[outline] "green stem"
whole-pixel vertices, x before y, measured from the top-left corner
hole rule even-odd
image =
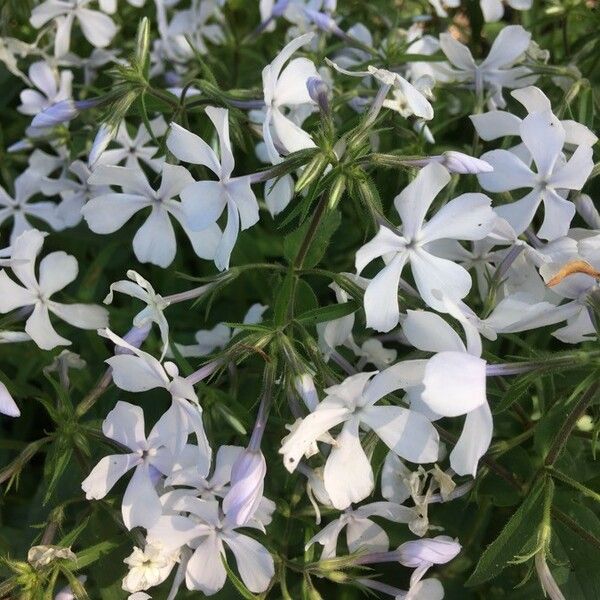
[[[325,213],[325,210],[327,206],[327,200],[325,194],[322,194],[320,198],[304,238],[293,263],[294,270],[298,270],[303,268],[303,265],[312,242],[317,232],[319,224]]]
[[[592,534],[578,525],[578,523],[561,510],[552,506],[551,513],[553,517],[568,527],[575,533],[590,544],[594,546],[600,551],[600,540]]]
[[[583,394],[566,419],[558,432],[546,457],[544,465],[549,466],[554,465],[566,443],[572,430],[581,416],[583,415],[600,390],[600,381],[588,388]]]
[[[567,475],[551,467],[546,468],[550,474],[553,478],[558,480],[570,486],[584,495],[588,497],[596,502],[600,503],[600,494],[594,491],[573,479]]]

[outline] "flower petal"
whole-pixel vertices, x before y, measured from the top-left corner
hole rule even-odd
[[[212,170],[219,178],[221,174],[221,165],[219,160],[215,153],[209,145],[197,135],[191,132],[175,123],[171,123],[170,130],[167,140],[167,146],[171,153],[181,161],[196,164],[201,164]]]
[[[467,475],[476,476],[478,461],[486,452],[491,442],[492,436],[493,424],[492,415],[487,402],[467,414],[462,432],[458,441],[450,454],[450,464],[452,469],[460,476]]]
[[[224,541],[233,553],[236,559],[237,567],[243,582],[250,591],[256,593],[263,593],[268,587],[270,582],[274,575],[274,563],[271,555],[264,546],[255,540],[247,536],[240,534],[229,535],[225,536]]]
[[[87,500],[104,498],[120,478],[129,470],[138,464],[140,459],[137,454],[120,454],[118,455],[111,455],[103,457],[81,484],[82,490],[85,492]]]
[[[33,312],[26,321],[25,327],[25,331],[39,347],[45,350],[50,350],[59,345],[69,345],[72,343],[58,334],[54,329],[50,321],[48,309],[43,303],[39,302],[35,304]]]
[[[421,229],[427,212],[433,201],[442,189],[449,183],[451,178],[449,172],[441,165],[437,163],[430,163],[419,171],[417,176],[394,200],[394,205],[400,216],[402,221],[404,237],[409,240],[413,240]]]
[[[492,231],[496,217],[491,208],[491,200],[486,195],[479,193],[465,193],[452,200],[439,209],[426,225],[422,229],[422,243],[442,239],[481,240]]]
[[[359,422],[356,417],[346,422],[336,440],[336,444],[332,449],[327,460],[324,471],[324,485],[334,507],[340,510],[347,508],[350,504],[359,502],[368,496],[374,489],[374,475],[369,461],[360,443],[359,430]]]
[[[400,252],[369,282],[364,295],[364,307],[366,315],[366,325],[378,331],[385,332],[389,331],[397,325],[399,318],[398,287],[403,268],[408,258],[408,252]]]
[[[415,463],[422,463],[435,462],[438,457],[439,436],[435,428],[424,415],[399,406],[371,406],[364,409],[360,415],[361,421],[368,425],[388,447],[400,457]]]
[[[436,413],[443,416],[457,416],[468,413],[486,403],[486,362],[480,358],[465,353],[455,352],[441,352],[430,359],[426,367],[424,379],[424,390],[422,394],[423,401]]]
[[[116,441],[132,450],[147,450],[145,431],[144,416],[142,408],[124,401],[118,401],[115,406],[108,414],[102,425],[102,431],[105,436]]]
[[[165,268],[169,266],[175,258],[177,247],[175,233],[166,209],[161,206],[159,207],[153,207],[150,214],[142,226],[136,233],[133,240],[133,248],[137,259],[141,262],[150,263]]]
[[[48,254],[40,261],[39,270],[39,285],[46,297],[49,297],[57,291],[62,289],[77,278],[78,270],[78,262],[73,256],[61,251]]]
[[[227,576],[226,571],[221,558],[224,553],[223,547],[219,538],[215,535],[211,534],[198,545],[188,563],[186,570],[186,585],[189,590],[200,590],[203,594],[210,595],[214,594],[224,586]]]

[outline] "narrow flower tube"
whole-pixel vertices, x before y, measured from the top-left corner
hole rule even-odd
[[[560,589],[549,568],[543,551],[539,551],[535,556],[534,562],[537,575],[541,586],[545,596],[547,596],[552,600],[566,600]]]

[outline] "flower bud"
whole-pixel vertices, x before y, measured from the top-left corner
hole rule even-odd
[[[116,134],[117,128],[107,123],[102,123],[96,135],[88,157],[88,166],[92,169],[96,163]]]
[[[2,414],[13,417],[17,417],[20,416],[20,411],[13,399],[5,384],[0,381],[0,414]]]
[[[589,227],[593,229],[600,229],[600,214],[598,211],[589,195],[585,194],[579,194],[575,200],[576,210]]]
[[[329,199],[328,206],[331,211],[336,208],[343,195],[346,188],[346,175],[339,175],[334,181],[329,190]]]
[[[282,16],[289,4],[289,0],[278,0],[273,7],[271,11],[271,16],[276,18]]]
[[[238,526],[244,525],[252,517],[262,498],[264,487],[264,479],[267,471],[265,458],[260,450],[254,451],[246,449],[239,456],[232,467],[231,478],[231,487],[223,501],[223,512]]]
[[[346,35],[340,28],[335,21],[330,15],[308,8],[304,8],[305,16],[311,21],[320,29],[324,31],[329,32],[342,37]]]
[[[94,98],[85,100],[75,101],[71,99],[62,100],[48,107],[36,115],[32,121],[31,126],[37,128],[48,128],[57,126],[70,121],[77,117],[81,111],[90,109],[98,106],[101,102],[101,98]]]
[[[31,123],[32,127],[43,128],[53,127],[72,120],[80,113],[75,106],[75,102],[71,99],[66,99],[52,105],[43,110],[34,117]]]
[[[306,85],[310,98],[316,103],[317,103],[322,113],[329,114],[330,110],[328,94],[329,96],[329,88],[325,82],[320,77],[312,76],[307,79]]]
[[[461,545],[455,540],[448,536],[436,536],[435,538],[431,538],[408,541],[404,543],[397,549],[398,561],[405,566],[415,568],[428,564],[445,564],[457,556],[461,549]]]
[[[296,183],[295,192],[298,193],[318,179],[322,174],[329,163],[328,157],[322,153],[318,153],[306,166]]]
[[[296,377],[294,383],[295,388],[298,394],[302,399],[306,406],[311,412],[315,410],[318,404],[318,394],[314,384],[314,381],[311,375],[306,373]]]
[[[447,151],[442,156],[441,164],[443,164],[451,173],[468,174],[473,174],[489,172],[493,171],[493,167],[487,162],[460,152],[452,151]]]

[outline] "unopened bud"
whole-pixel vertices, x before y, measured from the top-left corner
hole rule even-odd
[[[140,22],[138,27],[136,39],[135,57],[138,64],[141,68],[143,68],[147,60],[150,44],[150,27],[148,18],[144,17]]]
[[[452,151],[448,151],[443,154],[441,163],[452,173],[467,174],[472,174],[489,172],[493,171],[493,167],[487,162],[460,152]]]
[[[405,566],[415,568],[422,566],[427,563],[432,564],[444,564],[455,558],[461,550],[461,545],[454,539],[448,536],[437,536],[433,538],[413,540],[404,543],[397,549],[398,561]]]
[[[267,471],[265,458],[261,451],[244,450],[239,456],[232,467],[231,478],[231,486],[223,501],[223,512],[238,526],[245,525],[254,514],[262,498],[264,487],[264,479]]]
[[[13,417],[17,417],[21,415],[18,407],[14,401],[10,393],[4,383],[0,382],[0,414],[2,414]]]
[[[600,214],[598,211],[589,195],[583,193],[578,195],[575,201],[576,210],[589,227],[596,230],[600,229]]]
[[[77,101],[70,99],[63,100],[48,107],[36,115],[32,121],[31,126],[35,128],[49,128],[57,126],[70,121],[77,117],[81,111],[95,107],[101,102],[98,98],[93,99]]]
[[[116,134],[117,128],[114,126],[104,122],[100,127],[96,135],[88,157],[88,167],[93,168]]]
[[[294,383],[295,388],[298,394],[302,399],[307,408],[312,412],[317,408],[318,402],[318,394],[312,376],[306,373],[298,376],[295,378]]]
[[[339,202],[346,188],[346,179],[345,175],[339,175],[335,180],[330,188],[329,193],[329,200],[328,205],[331,210],[335,209]]]
[[[296,182],[295,192],[298,193],[318,179],[322,174],[329,163],[329,159],[326,155],[319,153],[309,162]]]
[[[271,16],[276,18],[282,16],[289,4],[289,0],[278,0],[273,7],[271,12]]]
[[[339,27],[334,19],[330,15],[308,8],[304,8],[305,16],[311,21],[321,30],[332,33],[341,37],[345,37],[345,32]]]
[[[325,82],[320,77],[312,76],[307,79],[306,85],[310,97],[319,107],[322,113],[329,114],[330,110],[328,94],[329,96],[329,88]]]

